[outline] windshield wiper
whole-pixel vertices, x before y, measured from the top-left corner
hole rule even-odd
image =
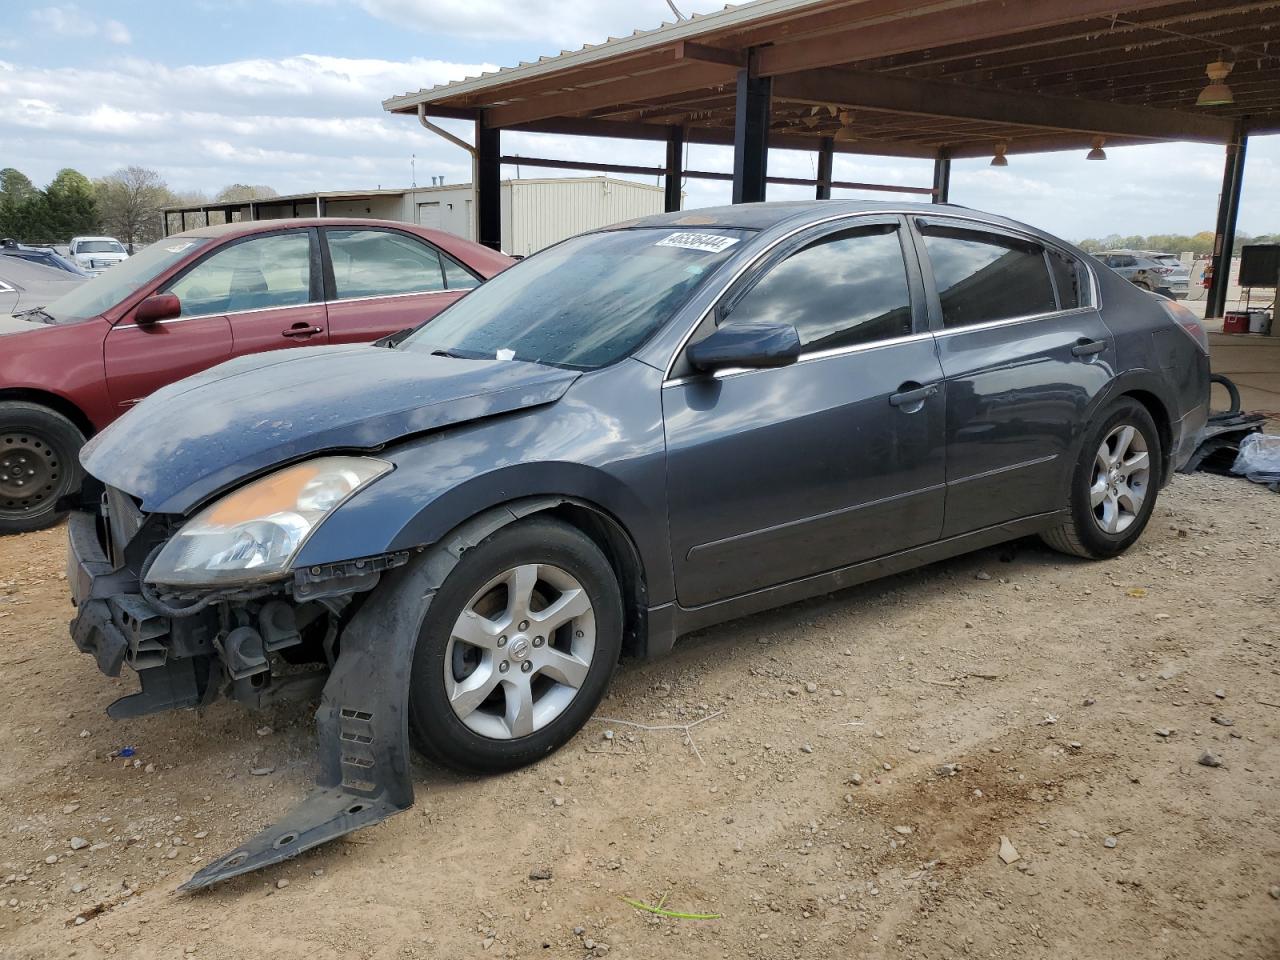
[[[477,351],[467,351],[454,348],[438,348],[431,351],[431,355],[449,358],[473,360],[490,360],[495,358],[493,356]]]
[[[50,324],[56,323],[56,318],[40,307],[36,307],[14,314],[17,319],[28,319],[35,315],[41,318],[43,322]]]

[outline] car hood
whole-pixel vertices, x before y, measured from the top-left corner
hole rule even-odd
[[[140,499],[145,512],[186,513],[213,494],[265,469],[326,451],[374,450],[410,435],[556,401],[579,375],[575,372],[519,361],[456,359],[362,345],[292,349],[237,358],[157,391],[89,442],[80,457],[89,474]]]
[[[42,322],[28,320],[16,317],[8,313],[0,313],[0,336],[28,332],[41,329],[48,329],[48,324]]]

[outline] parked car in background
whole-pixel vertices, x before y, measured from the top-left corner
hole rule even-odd
[[[309,661],[327,680],[319,710],[321,789],[280,823],[205,866],[186,887],[201,887],[285,858],[407,808],[413,801],[410,743],[435,761],[467,771],[500,772],[537,761],[567,741],[594,713],[621,653],[661,654],[686,632],[1018,537],[1039,533],[1054,550],[1095,559],[1119,556],[1142,535],[1161,487],[1193,451],[1208,412],[1208,341],[1196,317],[1182,305],[1140,292],[1066,242],[1006,219],[958,207],[827,200],[714,208],[649,217],[566,240],[524,260],[388,350],[358,345],[240,358],[160,391],[90,442],[82,457],[88,477],[68,527],[75,644],[111,676],[132,667],[142,687],[109,708],[119,718],[205,704],[221,693],[254,705],[292,690],[294,665]]]
[[[370,341],[420,324],[514,261],[501,254],[451,234],[377,220],[327,218],[317,220],[278,220],[211,226],[169,237],[59,297],[23,296],[17,314],[0,326],[0,534],[39,528],[57,520],[56,500],[78,487],[81,475],[77,455],[84,441],[157,388],[235,356],[295,346]]]
[[[127,259],[129,254],[121,243],[113,237],[75,237],[71,239],[69,246],[70,257],[78,266],[95,275]]]
[[[1184,299],[1188,295],[1190,271],[1175,255],[1149,251],[1115,250],[1098,255],[1102,261],[1136,286],[1175,299]]]
[[[60,298],[86,281],[87,277],[59,269],[55,269],[21,258],[0,255],[0,330],[8,321],[20,325],[24,321],[12,321],[11,314],[35,308]]]
[[[0,241],[0,256],[12,257],[70,273],[83,278],[91,275],[51,247],[24,245],[7,238]]]

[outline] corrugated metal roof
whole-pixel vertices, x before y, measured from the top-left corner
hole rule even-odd
[[[587,44],[575,51],[561,51],[560,55],[542,57],[536,62],[523,62],[515,67],[509,67],[391,97],[383,101],[384,110],[395,112],[415,109],[418,104],[479,92],[497,84],[529,79],[588,64],[599,60],[643,52],[683,40],[693,40],[732,29],[738,29],[775,16],[811,8],[833,5],[833,0],[755,0],[744,4],[727,4],[723,10],[707,14],[693,14],[686,20],[674,23],[665,21],[656,28],[635,30],[630,36],[619,38],[610,37],[599,44]]]

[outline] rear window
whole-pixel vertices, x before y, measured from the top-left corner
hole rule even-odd
[[[925,242],[943,314],[944,326],[949,328],[1053,312],[1058,309],[1042,246],[1006,236],[966,230],[935,227],[924,230]]]
[[[1087,297],[1082,291],[1083,268],[1074,258],[1055,250],[1049,250],[1049,260],[1057,290],[1060,309],[1066,310],[1077,308],[1087,303]]]

